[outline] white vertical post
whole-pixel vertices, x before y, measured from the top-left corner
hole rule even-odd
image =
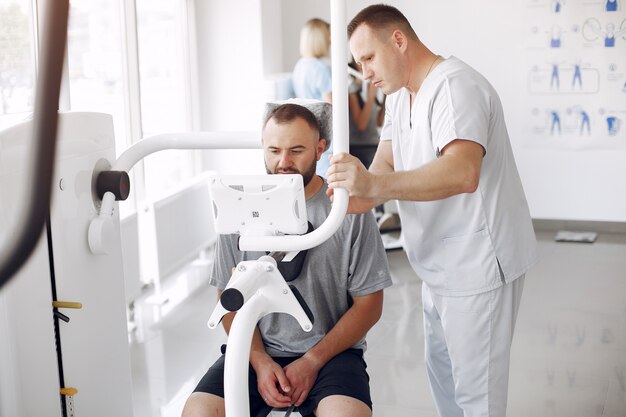
[[[345,0],[331,0],[331,42],[332,72],[332,98],[333,104],[332,108],[333,122],[333,154],[345,152],[349,152],[348,127],[348,81],[347,70],[348,66],[347,57],[347,44],[346,11]]]
[[[243,306],[234,317],[230,330],[225,358],[224,379],[225,413],[226,417],[250,417],[248,379],[249,359],[253,334],[258,322],[267,312],[270,307],[267,299],[257,291]]]

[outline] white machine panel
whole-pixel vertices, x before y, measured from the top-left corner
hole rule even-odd
[[[58,369],[55,347],[50,279],[47,242],[44,235],[27,263],[0,292],[0,417],[61,416]],[[24,193],[31,140],[31,125],[27,122],[0,132],[0,242],[13,238],[8,234],[15,222],[18,213],[24,209]]]
[[[87,244],[87,228],[96,211],[92,189],[94,167],[106,168],[115,157],[112,116],[96,113],[70,113],[59,115],[59,134],[50,215],[53,261],[58,301],[82,302],[82,309],[58,309],[71,319],[68,323],[59,321],[65,387],[77,388],[78,392],[73,397],[73,408],[75,416],[133,416],[130,360],[127,337],[123,272],[117,206],[113,218],[115,244],[106,255],[92,255]],[[53,327],[50,249],[44,233],[35,253],[14,279],[0,293],[0,417],[61,416],[59,375]],[[21,208],[12,200],[21,201],[16,196],[24,185],[23,177],[30,162],[26,157],[30,151],[24,146],[30,141],[27,123],[0,133],[0,196],[0,241],[11,238],[7,233],[15,212]]]
[[[302,175],[297,174],[255,176],[251,175],[214,177],[210,182],[211,199],[216,232],[220,234],[263,235],[293,234],[297,235],[305,233],[308,227]]]
[[[79,389],[74,399],[74,409],[77,416],[87,415],[132,416],[130,361],[127,337],[123,266],[122,261],[118,206],[116,202],[113,218],[116,245],[112,246],[106,255],[93,255],[88,248],[86,237],[89,223],[97,213],[92,192],[93,171],[96,166],[103,166],[103,160],[114,161],[115,155],[113,126],[111,116],[97,113],[72,113],[59,115],[59,156],[54,178],[53,202],[51,214],[52,241],[58,300],[80,302],[84,306],[79,310],[63,310],[72,320],[68,323],[60,322],[65,386]]]

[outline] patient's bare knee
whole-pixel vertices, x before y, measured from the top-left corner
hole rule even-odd
[[[372,413],[370,408],[366,404],[359,400],[347,396],[339,395],[331,395],[321,400],[315,412],[316,417],[333,417],[337,416],[352,417],[371,417]]]
[[[182,417],[225,417],[225,410],[224,399],[218,396],[211,394],[198,392],[194,392],[188,398],[183,409]]]

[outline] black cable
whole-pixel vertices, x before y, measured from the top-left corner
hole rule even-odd
[[[64,371],[62,357],[61,341],[59,323],[59,316],[56,314],[61,314],[55,306],[53,309],[53,318],[55,342],[56,346],[57,364],[59,375],[59,382],[60,388],[65,388],[64,375]],[[50,216],[48,212],[46,224],[46,232],[50,275],[52,298],[53,301],[58,301],[56,289],[56,278],[53,253],[53,246],[50,220]],[[60,394],[60,399],[62,415],[63,417],[67,417],[67,404],[65,395]]]

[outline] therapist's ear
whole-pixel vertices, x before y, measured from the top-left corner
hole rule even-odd
[[[404,51],[406,49],[407,45],[407,39],[403,32],[399,30],[396,29],[392,34],[393,39],[396,46],[400,51]]]
[[[326,148],[327,139],[321,138],[318,140],[317,147],[317,160],[319,161],[322,155]]]

